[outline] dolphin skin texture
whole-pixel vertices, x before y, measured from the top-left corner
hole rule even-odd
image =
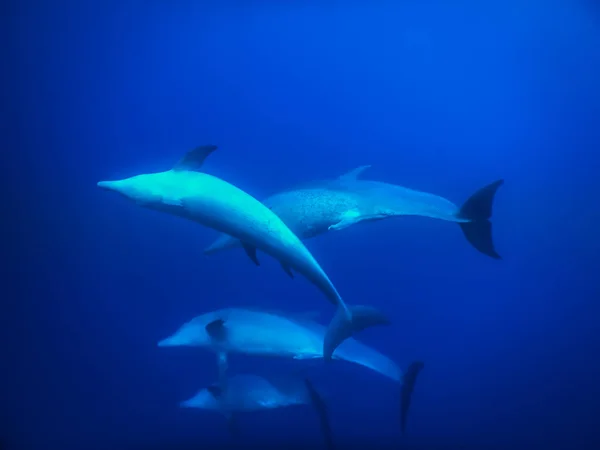
[[[286,190],[269,197],[262,202],[279,216],[300,239],[308,239],[332,230],[340,230],[357,223],[401,216],[423,216],[457,223],[468,241],[476,250],[494,259],[501,259],[494,246],[491,221],[493,200],[497,189],[503,184],[503,180],[498,180],[478,190],[460,207],[445,198],[436,195],[382,182],[359,179],[360,174],[371,166],[361,166],[333,180],[317,181],[297,188]],[[226,234],[221,234],[204,252],[208,254],[240,246],[240,240]]]
[[[389,324],[388,320],[383,314],[371,307],[357,305],[351,307],[346,304],[322,268],[300,240],[275,213],[253,197],[235,186],[221,179],[199,171],[204,161],[218,147],[208,145],[198,147],[188,152],[172,169],[157,173],[143,174],[116,181],[102,181],[97,184],[101,188],[117,192],[143,207],[165,212],[191,220],[234,237],[241,241],[249,257],[257,264],[256,250],[259,249],[278,260],[289,275],[292,269],[300,273],[316,286],[337,309],[323,341],[323,355],[328,360],[338,345],[356,332],[371,326]]]
[[[261,356],[270,356],[302,360],[318,359],[322,357],[321,345],[326,331],[325,327],[301,315],[269,312],[258,309],[228,308],[207,313],[196,317],[184,324],[170,336],[160,341],[157,346],[164,347],[189,346],[206,348],[217,353],[221,375],[226,371],[228,354],[241,354]],[[372,370],[396,382],[402,382],[402,371],[391,359],[353,338],[348,338],[333,353],[332,358],[360,365]]]

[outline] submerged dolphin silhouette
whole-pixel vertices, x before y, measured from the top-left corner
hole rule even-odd
[[[224,415],[230,423],[230,431],[235,434],[239,433],[237,426],[237,413],[250,412],[309,404],[313,406],[318,414],[321,426],[328,448],[332,448],[331,428],[329,422],[325,402],[309,380],[281,379],[277,382],[252,374],[242,374],[232,376],[199,391],[191,398],[180,403],[180,407],[216,411]]]
[[[392,217],[410,215],[424,216],[458,223],[466,238],[473,247],[482,253],[496,259],[502,259],[493,246],[491,219],[493,199],[497,189],[503,184],[503,180],[498,180],[478,190],[460,207],[440,196],[378,181],[360,180],[358,175],[371,166],[361,166],[334,180],[312,182],[304,186],[283,191],[265,199],[263,203],[279,216],[300,239],[307,239],[332,230],[339,230],[360,222],[379,220]],[[240,246],[239,241],[225,233],[204,250],[207,255],[222,250]]]
[[[242,242],[248,256],[257,264],[256,250],[260,249],[278,260],[289,275],[293,269],[302,274],[312,283],[323,292],[326,297],[337,309],[323,341],[323,355],[328,360],[338,345],[353,334],[367,327],[389,323],[386,317],[373,308],[362,306],[347,306],[335,287],[321,267],[297,236],[290,230],[278,216],[253,197],[230,183],[208,174],[199,172],[204,160],[218,147],[209,145],[199,147],[188,152],[172,169],[158,173],[143,174],[116,181],[98,181],[99,187],[119,193],[144,207],[186,218],[228,234]]]
[[[157,343],[159,347],[194,346],[207,348],[217,353],[221,375],[227,367],[227,354],[233,353],[262,356],[271,356],[301,360],[322,358],[321,345],[326,331],[325,327],[307,318],[289,314],[268,312],[257,309],[229,308],[207,313],[196,317],[184,324],[173,334]],[[342,360],[363,366],[397,382],[402,381],[402,371],[392,360],[373,349],[350,337],[342,343],[333,354],[333,359]]]
[[[407,369],[404,375],[401,391],[401,408],[400,420],[402,433],[406,432],[405,431],[408,413],[411,403],[412,396],[418,375],[424,366],[424,363],[420,361],[414,361]]]

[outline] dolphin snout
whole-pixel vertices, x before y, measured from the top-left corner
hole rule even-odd
[[[103,189],[107,190],[111,190],[111,191],[115,190],[115,182],[113,181],[101,181],[97,183],[97,186]]]
[[[159,346],[157,347],[168,347],[175,346],[176,344],[171,337],[170,337],[159,341],[157,345]]]
[[[179,402],[179,406],[182,408],[194,408],[195,406],[192,401],[188,400],[187,400]]]

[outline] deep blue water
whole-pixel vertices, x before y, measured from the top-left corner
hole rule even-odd
[[[342,365],[316,368],[315,381],[329,394],[332,425],[340,448],[361,442],[420,448],[582,449],[599,447],[599,356],[600,181],[600,7],[584,0],[515,1],[256,1],[126,0],[122,2],[14,0],[1,6],[3,236],[6,240],[0,335],[0,432],[9,449],[123,449],[135,446],[232,444],[222,416],[179,409],[177,404],[216,379],[215,356],[202,350],[157,348],[155,343],[196,314],[226,306],[259,306],[296,311],[319,310],[327,322],[333,309],[304,278],[289,279],[275,262],[264,255],[259,269],[239,250],[207,257],[201,252],[217,234],[191,222],[143,209],[95,187],[97,181],[168,169],[184,152],[200,144],[219,144],[204,168],[260,198],[296,183],[336,176],[356,166],[371,164],[367,177],[439,194],[459,204],[481,186],[504,177],[494,205],[494,237],[501,262],[476,253],[453,223],[413,217],[359,225],[305,242],[348,302],[376,305],[392,317],[393,326],[366,330],[359,338],[395,359],[403,368],[417,358],[426,362],[415,390],[406,436],[399,433],[398,386],[364,369]],[[241,424],[245,444],[291,442],[322,446],[317,420],[308,409],[298,408],[245,417]],[[232,369],[265,373],[295,370],[294,363],[240,357],[232,359]]]

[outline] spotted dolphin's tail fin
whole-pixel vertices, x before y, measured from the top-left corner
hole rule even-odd
[[[480,252],[495,259],[501,259],[501,256],[496,252],[493,241],[492,234],[492,225],[490,219],[492,215],[492,210],[495,194],[498,188],[503,185],[504,180],[500,179],[476,191],[461,207],[457,214],[458,218],[470,220],[467,222],[460,222],[459,224],[466,238],[472,246]]]
[[[402,433],[404,433],[406,427],[407,417],[411,402],[412,395],[418,374],[424,368],[424,363],[420,361],[414,361],[407,369],[403,377],[403,382],[401,390],[401,411],[400,420]]]

